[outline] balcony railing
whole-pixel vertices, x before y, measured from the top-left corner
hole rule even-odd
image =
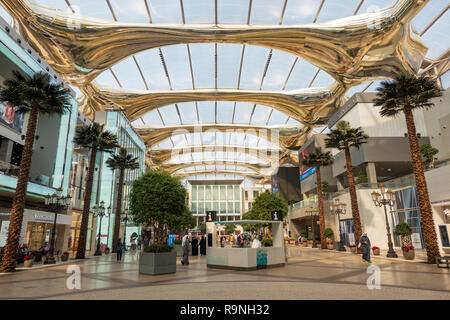
[[[356,185],[356,189],[378,189],[381,183],[387,188],[392,189],[401,189],[409,187],[416,185],[415,184],[414,174],[410,174],[403,176],[382,182],[376,184],[362,183]],[[314,205],[318,202],[316,195],[309,197],[309,198],[293,204],[293,209],[304,208]],[[336,192],[330,193],[326,193],[324,196],[324,200],[334,199],[332,198],[338,197],[349,192],[347,187],[344,189]],[[434,163],[434,168],[426,168],[425,171],[429,171],[432,170],[449,165],[450,165],[450,158]]]

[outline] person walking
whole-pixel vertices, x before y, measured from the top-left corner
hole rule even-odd
[[[142,238],[143,237],[139,236],[137,242],[137,246],[138,250],[141,250],[142,242]]]
[[[198,248],[199,242],[196,236],[195,235],[192,239],[192,256],[198,256]]]
[[[202,255],[206,255],[206,236],[202,236],[200,242],[200,254]]]
[[[187,230],[182,240],[182,244],[183,254],[181,262],[184,265],[188,265],[189,263],[189,236]]]
[[[119,238],[117,243],[116,245],[117,261],[121,261],[122,259],[123,250],[124,248],[122,243],[121,238]]]
[[[361,237],[360,240],[360,244],[362,248],[362,253],[363,251],[362,258],[363,260],[368,262],[371,263],[370,255],[370,251],[371,245],[369,238],[367,237],[367,233],[364,232]]]

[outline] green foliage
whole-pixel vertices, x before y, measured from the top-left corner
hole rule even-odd
[[[197,227],[197,229],[201,231],[202,232],[206,232],[206,223],[203,221],[199,223]]]
[[[284,217],[286,217],[288,210],[288,205],[284,199],[277,195],[269,192],[263,192],[256,198],[253,204],[252,209],[243,215],[243,219],[252,220],[271,220],[271,213],[278,210],[282,212]]]
[[[186,190],[178,179],[171,176],[169,172],[158,170],[145,172],[146,173],[133,182],[132,188],[130,194],[130,213],[135,223],[145,226],[152,226],[156,232],[155,240],[161,242],[166,234],[168,229],[173,230],[178,229],[189,228],[195,226],[195,220],[186,205],[185,196],[186,198]]]
[[[182,239],[175,239],[174,241],[173,239],[173,244],[180,245],[182,244]]]
[[[404,236],[408,236],[412,234],[412,230],[408,224],[404,222],[397,224],[394,231],[396,235]]]
[[[313,167],[315,166],[319,167],[328,166],[332,164],[333,162],[333,158],[330,152],[322,152],[321,148],[315,148],[313,152],[308,155],[302,162],[305,166]]]
[[[90,125],[83,125],[76,128],[75,136],[73,141],[77,144],[82,147],[91,149],[95,148],[97,151],[110,152],[115,148],[119,147],[118,141],[116,135],[108,131],[104,131],[104,125],[95,122]]]
[[[230,235],[228,234],[233,234],[235,232],[236,228],[237,227],[233,224],[226,224],[225,227],[225,234]]]
[[[357,177],[357,184],[363,183],[367,183],[368,182],[368,178],[366,172],[364,170],[360,170]]]
[[[183,230],[190,229],[194,228],[196,224],[196,219],[192,215],[191,211],[186,207],[186,208],[182,215],[178,216],[171,216],[167,223],[168,229],[175,232],[182,232]]]
[[[56,83],[51,83],[49,74],[41,72],[36,73],[31,77],[22,75],[19,71],[14,70],[12,79],[4,80],[3,87],[0,92],[0,101],[5,102],[9,102],[15,106],[18,113],[26,113],[30,112],[33,106],[38,108],[39,114],[63,114],[72,108],[70,90],[63,87]]]
[[[366,143],[369,136],[365,134],[361,127],[355,128],[351,128],[349,122],[345,121],[341,121],[336,124],[336,129],[331,130],[329,134],[327,134],[328,138],[325,139],[325,143],[327,148],[334,148],[340,150],[353,146],[359,148],[361,144]]]
[[[263,238],[262,245],[265,247],[271,247],[273,246],[273,242],[272,238],[265,238],[264,240]]]
[[[420,151],[423,157],[423,163],[430,167],[432,167],[435,157],[434,157],[439,151],[438,149],[433,147],[429,144],[423,144],[420,149]]]
[[[261,225],[251,224],[245,224],[243,225],[242,226],[244,231],[255,232],[261,227]],[[246,218],[245,217],[245,213],[243,217],[244,219],[248,219]]]
[[[109,157],[106,162],[107,166],[112,169],[124,169],[122,170],[129,169],[135,169],[139,168],[139,164],[138,159],[137,157],[133,157],[131,154],[127,154],[127,149],[125,148],[120,148],[119,152],[118,154],[114,154]]]
[[[334,233],[332,229],[330,228],[326,228],[324,231],[324,233],[325,237],[330,238],[334,235]]]
[[[144,247],[144,252],[151,253],[158,253],[171,252],[173,248],[172,246],[164,245],[152,244],[154,245],[151,245]]]
[[[306,237],[307,235],[307,231],[306,230],[302,230],[301,229],[300,234],[302,237]]]
[[[326,191],[327,193],[329,189],[329,185],[328,180],[327,182],[326,180],[322,182],[322,187],[321,185],[322,192],[326,193]]]
[[[392,117],[405,110],[405,107],[410,109],[423,108],[429,108],[435,106],[430,100],[433,98],[442,96],[442,93],[437,85],[436,81],[428,77],[422,76],[418,77],[413,74],[399,74],[394,80],[382,81],[380,85],[377,89],[377,97],[374,101],[375,106],[381,106],[380,115],[385,116]]]

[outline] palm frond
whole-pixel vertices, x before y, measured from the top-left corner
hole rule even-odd
[[[46,73],[35,73],[31,78],[14,69],[12,78],[4,81],[4,87],[0,92],[0,101],[4,102],[8,101],[17,107],[17,113],[26,113],[30,111],[32,106],[36,106],[40,114],[63,114],[71,108],[71,98],[69,89],[64,88],[58,84],[51,83],[51,77]]]
[[[344,149],[346,146],[350,147],[355,146],[353,147],[359,148],[362,144],[366,143],[369,136],[365,134],[361,127],[355,128],[351,128],[349,122],[345,121],[341,121],[336,124],[336,129],[331,130],[328,136],[325,140],[326,148],[334,148],[340,150]]]
[[[126,148],[120,148],[119,153],[117,154],[112,155],[108,158],[106,162],[108,167],[112,169],[135,169],[139,168],[139,164],[138,159],[137,157],[134,157],[130,154],[128,154]]]
[[[308,155],[302,162],[305,166],[309,166],[311,167],[316,166],[320,167],[327,166],[331,165],[333,162],[333,158],[330,152],[329,151],[325,152],[322,152],[321,148],[315,148],[313,152]]]
[[[375,106],[381,106],[380,115],[385,116],[392,117],[404,111],[405,107],[412,109],[421,108],[431,108],[434,104],[429,101],[433,98],[442,96],[442,93],[433,79],[421,76],[417,77],[412,74],[399,74],[394,80],[381,82],[381,86],[377,88],[377,98],[374,100]]]

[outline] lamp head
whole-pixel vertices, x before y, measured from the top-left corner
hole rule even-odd
[[[381,194],[379,192],[375,191],[374,191],[371,193],[372,199],[374,202],[375,203],[380,201],[381,199]]]

